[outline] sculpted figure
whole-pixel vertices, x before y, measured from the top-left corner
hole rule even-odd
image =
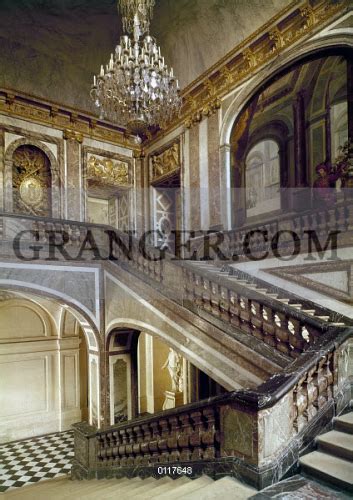
[[[177,353],[170,347],[168,356],[166,361],[162,368],[163,369],[167,368],[172,382],[172,391],[177,392],[182,392],[182,365],[181,358],[178,353]]]

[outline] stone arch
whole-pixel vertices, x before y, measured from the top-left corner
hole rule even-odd
[[[220,146],[229,145],[231,134],[234,124],[241,113],[247,106],[251,98],[265,86],[270,83],[274,76],[285,71],[292,65],[310,56],[315,56],[319,57],[321,53],[326,56],[325,51],[329,49],[336,50],[353,49],[353,38],[347,34],[347,36],[341,35],[336,35],[328,36],[308,41],[301,46],[299,51],[297,47],[283,54],[279,55],[270,67],[266,67],[261,70],[240,89],[224,114],[223,120],[221,125],[220,140]]]
[[[232,214],[233,213],[231,191],[232,187],[231,164],[231,136],[233,128],[238,119],[249,104],[254,96],[265,86],[271,83],[272,79],[277,75],[284,73],[293,65],[310,57],[320,57],[320,54],[328,56],[327,50],[331,50],[334,54],[348,49],[350,52],[353,48],[353,37],[348,33],[342,33],[341,29],[339,33],[328,34],[306,42],[299,48],[293,48],[287,52],[279,55],[274,62],[261,70],[246,83],[241,85],[240,89],[235,96],[224,113],[220,129],[220,138],[221,168],[225,170],[222,176],[222,191],[227,194],[225,201],[222,206],[222,216],[223,224],[226,229],[231,230],[233,221]]]
[[[58,161],[51,150],[40,140],[25,137],[13,141],[6,149],[4,157],[4,208],[5,212],[13,212],[12,187],[12,179],[13,157],[16,150],[21,146],[33,146],[41,150],[46,155],[49,160],[52,178],[52,187],[51,185],[52,193],[51,200],[52,216],[54,218],[60,218],[61,210],[60,196],[61,186],[60,171]]]
[[[234,390],[234,387],[226,377],[218,370],[203,357],[197,355],[188,347],[188,343],[181,344],[160,329],[148,323],[134,319],[122,318],[116,318],[109,323],[106,327],[106,339],[114,329],[127,329],[146,333],[157,338],[178,352],[186,359],[191,362],[194,366],[198,368],[228,390]]]
[[[84,307],[77,302],[52,289],[37,286],[30,283],[20,281],[0,279],[0,291],[12,291],[17,292],[24,299],[26,293],[32,294],[56,301],[65,308],[69,310],[79,323],[84,335],[86,341],[88,354],[88,389],[89,423],[99,428],[104,419],[104,391],[102,374],[104,371],[104,356],[102,356],[102,343],[99,337],[99,333],[91,318],[87,314]],[[42,309],[46,312],[46,308]]]
[[[99,353],[101,348],[101,343],[98,331],[92,320],[87,313],[86,308],[75,300],[52,289],[42,287],[26,282],[14,280],[0,279],[0,289],[5,291],[12,290],[25,294],[26,292],[54,300],[70,310],[79,323],[84,333],[89,350]]]

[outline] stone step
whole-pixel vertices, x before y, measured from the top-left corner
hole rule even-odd
[[[159,493],[158,495],[154,497],[154,500],[177,500],[181,499],[185,495],[198,490],[213,483],[213,481],[210,477],[206,476],[201,476],[200,478],[193,480],[189,481],[188,483],[178,487],[178,489],[170,492]]]
[[[333,484],[342,488],[348,489],[349,491],[353,491],[353,462],[346,460],[318,451],[315,451],[300,458],[299,462],[301,466],[302,471],[308,474]]]
[[[154,498],[159,494],[167,493],[177,491],[179,487],[189,483],[191,480],[186,477],[179,477],[178,479],[174,480],[170,478],[164,478],[156,480],[156,484],[151,487],[149,487],[148,492],[151,496],[149,498],[153,497]],[[137,500],[145,500],[149,497],[146,496],[146,491],[139,491],[136,495],[130,494],[124,498],[133,498]],[[168,481],[164,481],[164,479],[168,479]]]
[[[353,434],[353,412],[349,413],[341,416],[334,419],[334,428],[341,431],[351,434]]]
[[[153,478],[148,478],[144,479],[138,478],[131,479],[121,487],[117,482],[113,482],[108,486],[104,488],[100,488],[96,480],[95,483],[96,483],[95,488],[88,493],[84,491],[82,493],[82,498],[89,500],[96,500],[98,496],[100,500],[106,500],[112,498],[114,498],[118,495],[124,498],[130,493],[133,492],[134,493],[142,488],[148,490],[150,486],[154,484],[156,480]]]
[[[230,477],[225,477],[218,480],[195,491],[188,493],[184,493],[182,497],[183,500],[233,500],[246,500],[258,492],[254,489],[241,483],[235,479]]]
[[[323,451],[342,458],[353,461],[353,434],[349,434],[335,430],[331,431],[319,436],[316,440],[319,450]]]

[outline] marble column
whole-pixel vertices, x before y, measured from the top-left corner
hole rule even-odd
[[[303,93],[299,92],[297,95],[293,105],[294,121],[294,136],[295,158],[295,187],[303,187],[307,185],[306,164],[306,140],[305,117],[305,102]]]
[[[208,169],[209,191],[209,217],[210,229],[221,229],[222,224],[221,215],[221,200],[225,191],[221,191],[220,161],[219,150],[219,112],[218,110],[208,118]]]
[[[137,151],[134,153],[135,173],[135,227],[130,229],[135,229],[137,236],[142,235],[146,229],[146,223],[149,219],[148,217],[148,213],[146,213],[145,201],[146,178],[146,173],[147,169],[145,164],[146,160],[144,151]]]
[[[306,146],[306,133],[305,110],[305,97],[302,91],[298,92],[293,104],[294,132],[294,154],[295,176],[295,188],[292,189],[291,204],[293,209],[299,211],[309,208],[310,200],[310,195],[309,190],[307,187],[307,169]]]
[[[83,141],[82,135],[76,132],[67,129],[64,133],[66,156],[66,176],[65,180],[66,188],[66,205],[65,216],[68,220],[83,221],[84,205],[82,181],[81,156],[81,145]]]
[[[198,231],[201,227],[200,206],[200,173],[199,169],[200,167],[199,162],[200,158],[199,151],[199,125],[197,124],[190,129],[189,134],[189,180],[190,178],[189,187],[190,210],[189,229]]]
[[[231,229],[231,181],[230,171],[231,169],[230,162],[231,148],[229,144],[225,144],[220,147],[219,155],[220,157],[220,209],[221,213],[220,217],[224,229],[229,230]]]
[[[5,161],[5,157],[4,159],[5,151],[5,132],[3,128],[0,128],[0,211],[4,211],[4,200],[5,188],[4,181]]]
[[[351,59],[347,59],[347,93],[348,99],[347,97],[348,103],[348,136],[349,140],[353,143],[353,62]]]

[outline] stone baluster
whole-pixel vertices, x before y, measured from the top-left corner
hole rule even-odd
[[[220,310],[220,316],[222,320],[229,322],[231,321],[230,312],[230,299],[229,297],[230,293],[229,291],[226,287],[222,286],[220,288],[220,300],[219,304]]]
[[[201,438],[203,429],[202,415],[201,411],[191,412],[191,419],[193,422],[193,430],[189,437],[189,441],[192,448],[192,452],[191,457],[192,460],[198,460],[203,458],[203,453],[202,442]]]
[[[211,295],[210,299],[211,303],[211,311],[210,311],[214,316],[219,317],[221,313],[220,308],[220,299],[221,301],[220,287],[216,284],[211,282],[210,287]]]
[[[307,421],[306,412],[308,404],[308,397],[307,393],[306,388],[304,384],[306,378],[305,374],[298,382],[294,390],[293,395],[294,408],[295,408],[294,422],[293,425],[296,432],[300,432],[302,428],[306,425]]]
[[[151,454],[150,462],[153,464],[153,463],[157,463],[159,461],[159,457],[158,442],[160,438],[160,435],[158,422],[152,422],[150,425],[152,432],[152,436],[149,445],[149,450]]]
[[[142,429],[140,425],[135,425],[137,426],[133,427],[133,431],[135,436],[135,441],[133,445],[133,453],[135,457],[135,463],[136,465],[140,465],[143,461],[143,457],[142,450],[141,446],[143,441],[143,434]]]
[[[190,435],[192,431],[192,426],[190,420],[190,416],[186,413],[181,415],[180,416],[181,428],[181,432],[178,438],[178,445],[181,450],[180,455],[180,461],[189,461],[191,458],[191,451],[189,439]]]
[[[266,306],[262,306],[263,327],[264,337],[264,342],[272,347],[276,347],[276,330],[277,326],[275,322],[274,313],[270,307]]]
[[[211,312],[212,308],[211,303],[211,292],[210,288],[211,284],[209,280],[205,278],[201,278],[202,288],[203,288],[202,293],[202,308],[208,312]]]
[[[161,436],[159,440],[158,441],[158,447],[160,454],[159,461],[162,462],[168,462],[169,460],[168,438],[169,436],[169,427],[168,420],[166,419],[161,419],[160,421],[159,419],[159,424],[161,431]]]
[[[174,416],[169,418],[170,430],[170,434],[167,441],[168,449],[170,450],[170,454],[169,459],[172,462],[178,462],[180,459],[180,453],[178,447],[178,436],[180,432],[180,427],[178,417]]]
[[[240,326],[240,309],[239,298],[236,292],[235,292],[231,290],[229,292],[229,301],[230,305],[229,309],[230,319],[231,324],[235,326]]]
[[[252,334],[253,336],[261,340],[265,339],[264,338],[263,329],[263,324],[262,307],[260,303],[254,300],[252,300],[251,305],[251,314]]]
[[[121,445],[120,443],[119,450],[120,462],[121,466],[126,466],[127,464],[127,456],[126,449],[128,437],[125,429],[123,429],[119,431]]]
[[[142,425],[143,437],[143,442],[141,442],[141,452],[143,455],[141,463],[147,466],[150,462],[151,455],[149,445],[150,442],[152,437],[151,430],[149,426],[149,424],[144,424]]]
[[[304,382],[304,386],[306,389],[308,402],[307,406],[306,413],[307,422],[310,422],[312,418],[316,415],[317,411],[318,388],[317,385],[317,367],[313,367],[307,374],[307,376]]]
[[[125,430],[128,436],[128,441],[126,445],[127,465],[129,466],[133,466],[135,462],[134,454],[133,450],[135,443],[135,435],[133,429],[134,428],[129,428]]]
[[[217,453],[216,444],[216,438],[217,436],[216,427],[215,410],[211,407],[204,409],[202,413],[204,418],[206,422],[206,429],[202,432],[202,436],[201,438],[203,446],[204,446],[203,459],[212,459],[216,458]]]

